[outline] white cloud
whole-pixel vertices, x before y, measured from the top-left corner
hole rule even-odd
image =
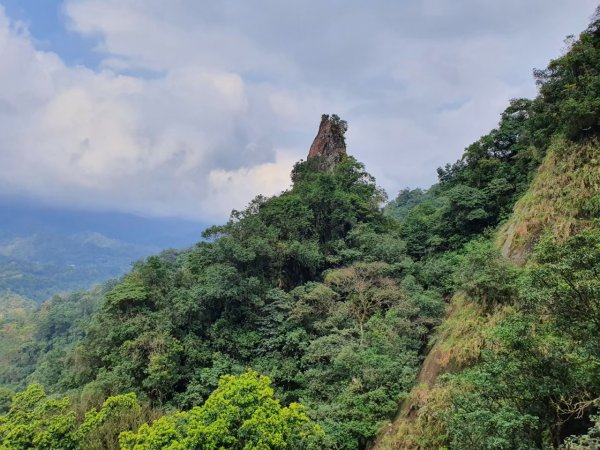
[[[274,162],[263,164],[250,168],[242,168],[235,170],[216,169],[210,172],[208,179],[210,190],[203,203],[204,207],[223,215],[228,214],[231,210],[231,205],[245,206],[249,199],[249,189],[256,187],[256,180],[260,179],[263,192],[267,194],[277,193],[290,185],[289,170],[296,161],[295,151],[278,151]],[[257,193],[252,194],[252,199]]]
[[[291,165],[288,159],[285,167],[277,166],[283,176],[271,173],[277,161],[260,120],[268,120],[269,113],[257,119],[249,109],[248,88],[237,73],[191,66],[171,68],[162,78],[149,79],[120,75],[108,70],[97,72],[81,67],[68,67],[54,54],[35,50],[30,37],[0,12],[0,119],[4,125],[0,128],[0,181],[3,194],[23,194],[49,201],[96,209],[115,209],[145,214],[174,215],[207,219],[222,219],[232,207],[240,207],[258,192],[275,193],[285,187]],[[236,193],[234,187],[240,187],[243,179],[243,189]]]
[[[81,207],[221,220],[231,208],[241,208],[258,193],[273,194],[287,187],[292,163],[305,155],[322,113],[336,112],[349,121],[349,151],[363,161],[391,195],[406,184],[426,186],[435,180],[435,167],[458,158],[464,147],[494,126],[510,97],[535,94],[530,72],[558,54],[564,35],[582,30],[595,5],[595,0],[480,1],[424,0],[420,2],[281,2],[274,0],[232,3],[185,0],[67,0],[64,7],[72,31],[95,37],[102,59],[99,69],[67,66],[57,54],[37,49],[27,31],[0,12],[0,195],[20,194]]]

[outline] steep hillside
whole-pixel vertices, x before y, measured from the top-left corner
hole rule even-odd
[[[22,326],[10,344],[19,348],[8,353],[1,399],[0,440],[7,448],[156,449],[169,448],[310,449],[401,449],[512,450],[593,448],[598,442],[600,395],[600,147],[600,14],[565,54],[535,74],[541,91],[537,99],[512,99],[497,127],[466,148],[461,160],[438,169],[439,182],[425,192],[405,190],[383,210],[384,194],[362,164],[346,153],[346,121],[324,114],[307,158],[293,166],[290,189],[272,197],[257,196],[243,211],[232,211],[228,223],[205,230],[202,242],[183,252],[167,252],[136,264],[122,279],[99,294],[57,298],[37,310],[41,325],[28,327],[27,314],[9,319]],[[6,392],[24,388],[9,402]]]
[[[447,317],[432,338],[432,346],[421,368],[416,386],[402,402],[395,420],[382,429],[374,449],[436,449],[448,445],[448,420],[450,416],[457,387],[445,378],[438,379],[441,374],[455,373],[477,364],[480,360],[482,352],[499,343],[494,335],[499,323],[516,313],[514,305],[496,305],[491,309],[484,308],[478,300],[461,291],[459,286],[459,291],[452,299]],[[496,234],[496,245],[504,255],[520,266],[525,264],[535,245],[544,234],[561,243],[585,230],[598,230],[600,214],[600,148],[595,141],[582,144],[567,143],[563,140],[552,147],[537,172],[530,188],[516,204],[512,215]],[[591,252],[600,252],[600,247],[592,248]]]
[[[549,232],[558,239],[564,239],[578,232],[593,226],[593,220],[600,216],[600,143],[595,140],[575,144],[564,139],[558,139],[551,146],[545,159],[537,173],[530,189],[517,203],[510,219],[498,233],[498,243],[504,255],[518,263],[523,263],[542,233]]]
[[[406,252],[397,223],[384,215],[380,207],[385,196],[361,164],[346,153],[344,135],[348,125],[338,117],[324,115],[307,159],[294,165],[291,189],[269,199],[259,195],[244,211],[233,211],[227,224],[206,229],[205,240],[186,252],[159,255],[138,264],[110,290],[80,339],[70,331],[67,352],[57,348],[43,356],[32,372],[26,364],[27,381],[40,381],[50,392],[72,392],[77,411],[101,406],[105,399],[132,392],[149,408],[164,411],[176,409],[193,411],[192,418],[205,406],[235,374],[237,382],[271,384],[279,400],[302,418],[317,424],[294,448],[362,448],[374,437],[380,422],[394,413],[397,397],[410,390],[420,362],[420,353],[430,331],[443,315],[443,293],[435,286],[424,286]],[[176,425],[169,414],[149,428],[144,428],[121,445],[128,448]],[[177,442],[188,443],[195,425],[182,429]],[[229,449],[230,431],[223,435],[215,431],[214,439]],[[39,388],[22,394],[45,398]],[[47,337],[38,333],[40,346],[45,347]],[[270,382],[256,376],[249,368],[270,378]],[[285,408],[284,417],[296,417]]]
[[[600,354],[598,345],[600,305],[600,146],[597,139],[599,126],[598,91],[600,42],[597,18],[562,57],[552,62],[547,70],[537,72],[541,95],[533,102],[527,126],[529,153],[545,155],[523,196],[517,201],[507,221],[489,238],[468,244],[461,253],[462,259],[452,277],[455,284],[447,318],[436,331],[415,388],[401,402],[396,418],[381,430],[374,449],[470,449],[597,448],[594,415],[600,405]]]

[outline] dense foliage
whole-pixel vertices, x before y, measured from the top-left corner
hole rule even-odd
[[[139,426],[144,414],[134,394],[121,395],[108,398],[99,410],[94,408],[87,412],[84,418],[78,420],[76,413],[72,410],[70,401],[68,397],[53,398],[48,396],[40,385],[32,384],[26,390],[15,395],[7,413],[0,417],[0,448],[9,450],[45,449],[52,450],[85,448],[89,449],[114,448],[120,432]]]
[[[428,434],[418,445],[467,449],[585,448],[598,440],[597,412],[600,395],[600,226],[596,220],[599,194],[582,199],[586,227],[571,227],[563,237],[548,234],[539,240],[527,266],[520,267],[501,255],[492,239],[494,230],[509,217],[517,200],[526,192],[538,167],[555,141],[566,142],[564,153],[578,145],[596,146],[599,128],[600,35],[596,19],[577,41],[570,41],[567,53],[536,74],[541,92],[535,100],[515,99],[503,113],[498,127],[468,147],[459,161],[438,170],[439,182],[426,191],[405,189],[383,210],[384,195],[361,163],[345,155],[334,166],[314,157],[293,167],[291,188],[276,197],[256,197],[244,211],[233,211],[227,224],[206,229],[203,241],[187,252],[168,252],[139,263],[117,283],[100,293],[57,297],[39,310],[2,317],[12,350],[0,355],[8,363],[0,372],[0,412],[0,437],[6,448],[58,448],[103,448],[150,449],[166,448],[313,448],[364,449],[414,384],[430,335],[446,312],[445,300],[458,291],[479,318],[465,324],[464,334],[476,333],[474,356],[438,381],[445,395],[433,399]],[[66,397],[48,397],[36,383],[10,400],[11,390],[35,381]],[[591,191],[600,189],[591,175],[579,183]]]
[[[69,294],[59,295],[40,305],[13,295],[0,296],[0,386],[12,389],[24,387],[24,383],[39,381],[58,390],[64,390],[60,382],[70,350],[84,337],[86,327],[112,285],[110,281],[104,285],[85,291],[74,292]]]
[[[515,100],[503,114],[499,127],[468,148],[460,161],[438,170],[439,182],[411,203],[411,191],[402,191],[397,201],[402,216],[401,235],[406,241],[408,254],[418,259],[417,265],[434,267],[453,281],[453,290],[463,292],[480,316],[471,328],[456,327],[455,342],[450,341],[451,351],[459,354],[471,345],[481,349],[438,381],[427,403],[421,410],[414,441],[397,436],[399,443],[427,448],[480,449],[594,448],[598,441],[597,415],[600,392],[599,318],[600,314],[600,247],[598,155],[600,64],[599,15],[577,40],[569,37],[565,54],[535,73],[541,92],[535,100]],[[525,217],[546,214],[535,223],[516,220],[510,223],[530,240],[516,243],[526,255],[545,228],[548,232],[537,244],[525,267],[518,267],[500,254],[490,232],[507,218],[517,200],[525,192],[538,164],[547,156],[569,163],[570,174],[548,170],[536,183],[537,195],[527,199]],[[547,199],[553,205],[537,204],[531,199]],[[552,223],[552,209],[562,223]],[[458,263],[449,269],[444,262],[450,260]]]
[[[517,268],[493,253],[493,248],[485,244],[474,245],[468,248],[461,279],[472,300],[482,303],[487,308],[492,304],[513,305],[502,310],[504,317],[489,333],[488,342],[479,362],[458,374],[447,377],[446,382],[458,388],[447,412],[447,441],[452,448],[513,449],[556,448],[593,448],[597,438],[597,408],[600,396],[600,234],[597,178],[588,175],[577,181],[579,190],[583,187],[590,192],[570,207],[577,215],[571,219],[570,233],[566,237],[547,234],[538,243],[526,267]],[[600,90],[600,16],[596,15],[588,29],[576,40],[570,37],[566,54],[551,62],[546,70],[536,72],[541,93],[531,105],[528,141],[543,149],[559,137],[567,142],[559,157],[564,159],[579,146],[597,146]],[[578,163],[597,167],[597,161],[593,158]],[[577,220],[586,224],[578,233]]]
[[[401,235],[406,242],[408,254],[414,258],[426,258],[442,252],[458,249],[471,239],[496,226],[508,217],[516,200],[523,194],[532,178],[535,169],[541,160],[542,153],[531,146],[530,128],[532,119],[532,101],[525,99],[512,100],[510,105],[503,113],[498,127],[468,147],[459,161],[438,169],[439,182],[424,193],[419,190],[403,190],[387,209],[389,215],[402,218]]]
[[[575,142],[598,136],[600,129],[600,10],[597,10],[587,29],[576,40],[572,35],[567,38],[567,50],[563,56],[551,61],[546,70],[536,70],[535,74],[540,90],[540,95],[536,100],[534,107],[536,117],[534,138],[537,145],[542,146],[556,133],[562,133]]]
[[[293,188],[274,198],[257,197],[245,211],[234,211],[228,224],[206,230],[204,240],[192,251],[176,258],[152,257],[139,265],[109,292],[80,346],[73,352],[58,384],[63,389],[83,388],[85,398],[100,398],[132,390],[157,405],[187,408],[202,405],[222,375],[241,373],[248,367],[269,375],[284,403],[302,401],[309,415],[322,426],[332,447],[359,448],[375,435],[379,422],[394,413],[397,397],[410,388],[419,364],[419,353],[427,333],[444,312],[440,293],[434,289],[425,290],[413,275],[412,264],[399,237],[396,223],[383,215],[379,206],[384,197],[362,165],[347,156],[332,170],[320,170],[318,159],[299,163],[292,172]]]
[[[535,263],[525,269],[511,268],[518,281],[506,284],[506,269],[491,260],[476,269],[470,265],[472,279],[482,282],[481,298],[484,302],[489,292],[494,299],[499,285],[513,289],[511,297],[517,303],[508,315],[490,332],[489,343],[478,364],[458,374],[447,377],[447,382],[460,386],[448,414],[448,430],[451,447],[459,449],[477,448],[488,449],[533,449],[559,445],[568,435],[585,431],[588,416],[600,396],[600,349],[598,339],[600,328],[598,322],[600,307],[600,229],[574,235],[562,244],[548,237],[539,244],[534,255]]]
[[[322,448],[324,435],[323,431],[309,419],[301,405],[293,403],[283,408],[278,401],[274,399],[269,379],[254,372],[248,372],[237,377],[231,376],[222,377],[216,390],[211,394],[203,405],[187,411],[163,416],[151,425],[143,424],[137,432],[123,432],[120,438],[121,448],[126,450],[193,449],[215,449],[219,448],[238,449],[286,449],[309,450]]]
[[[424,194],[419,190],[403,190],[387,209],[390,215],[404,219],[402,225],[402,237],[406,240],[408,254],[419,259],[439,252],[460,248],[463,244],[486,229],[495,227],[509,216],[516,200],[525,192],[537,167],[546,153],[551,141],[558,136],[565,136],[569,141],[578,143],[597,137],[600,129],[600,15],[596,14],[588,28],[577,40],[571,37],[567,40],[567,50],[563,56],[552,61],[546,69],[534,71],[541,94],[533,100],[515,98],[503,113],[498,127],[466,148],[462,158],[457,162],[438,169],[439,182]]]
[[[324,436],[323,431],[308,418],[302,406],[294,403],[285,408],[274,398],[269,379],[254,372],[248,372],[237,377],[224,376],[215,390],[201,407],[196,407],[187,412],[166,415],[154,421],[151,426],[142,422],[155,416],[150,409],[140,404],[134,393],[109,397],[99,409],[92,408],[79,418],[72,409],[68,397],[50,398],[39,384],[32,384],[26,390],[15,395],[6,415],[0,417],[0,448],[9,450],[46,449],[95,449],[114,448],[144,450],[164,449],[213,449],[220,448],[243,449],[320,449]]]

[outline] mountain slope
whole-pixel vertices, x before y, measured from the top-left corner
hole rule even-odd
[[[541,95],[534,101],[529,130],[534,153],[546,154],[528,189],[516,203],[509,218],[492,237],[494,244],[482,242],[466,246],[463,267],[454,274],[456,285],[450,307],[451,314],[438,329],[423,367],[421,381],[403,401],[394,422],[383,428],[374,449],[499,448],[557,448],[567,442],[592,442],[593,438],[566,438],[572,434],[583,434],[593,423],[593,415],[600,403],[599,381],[598,320],[600,312],[600,148],[597,138],[599,109],[589,105],[598,98],[597,83],[600,73],[600,38],[596,19],[564,56],[552,62],[541,76]],[[586,113],[577,117],[578,108]],[[574,115],[562,114],[570,109]]]
[[[269,377],[282,404],[303,403],[309,417],[325,432],[325,448],[362,449],[374,436],[380,422],[394,412],[396,397],[411,388],[420,360],[420,352],[430,330],[443,313],[442,294],[434,287],[425,288],[416,277],[396,222],[386,217],[380,207],[384,196],[362,164],[346,154],[344,134],[348,125],[338,117],[324,115],[308,159],[294,165],[291,188],[274,198],[257,197],[244,211],[233,211],[227,224],[206,229],[203,241],[187,251],[154,256],[138,264],[111,289],[77,342],[68,341],[67,352],[57,349],[43,355],[38,366],[25,365],[27,379],[10,379],[12,384],[40,381],[51,392],[71,391],[81,409],[100,404],[108,397],[133,392],[150,407],[162,410],[193,408],[205,404],[223,376],[243,374],[249,367]],[[45,348],[45,333],[33,331],[40,347]]]
[[[518,263],[523,263],[542,233],[549,232],[557,238],[564,239],[593,225],[593,220],[598,218],[600,214],[600,143],[594,140],[579,144],[575,144],[562,139],[553,143],[529,190],[517,203],[510,219],[498,233],[498,243],[504,255]]]
[[[424,193],[404,191],[386,214],[380,206],[385,197],[363,165],[346,153],[344,134],[348,125],[336,116],[324,116],[307,160],[294,165],[291,189],[269,199],[259,195],[242,211],[233,211],[227,224],[206,229],[203,241],[185,252],[156,255],[136,265],[98,301],[91,299],[80,323],[72,317],[81,303],[57,299],[45,327],[26,331],[39,338],[33,347],[40,351],[11,382],[18,387],[35,380],[53,392],[70,394],[53,400],[35,383],[16,396],[0,420],[0,438],[30,443],[43,438],[56,443],[66,436],[73,448],[95,448],[89,443],[99,435],[108,436],[104,448],[171,447],[256,448],[298,448],[365,449],[375,441],[375,448],[516,450],[582,448],[598,438],[600,394],[600,225],[598,142],[600,131],[600,14],[564,55],[536,74],[541,93],[535,100],[512,99],[497,127],[468,147],[459,161],[438,170],[439,182]],[[57,406],[50,418],[44,413],[52,402]],[[27,344],[16,355],[30,356]],[[376,434],[397,413],[395,421]],[[139,424],[161,414],[153,423]]]
[[[13,292],[39,302],[49,298],[56,293],[81,289],[120,275],[126,272],[136,260],[159,251],[157,247],[131,244],[112,239],[95,232],[68,235],[61,235],[42,233],[25,236],[21,236],[0,240],[0,291]]]

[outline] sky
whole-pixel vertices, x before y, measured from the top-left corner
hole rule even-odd
[[[564,37],[584,30],[596,6],[596,0],[407,0],[403,1],[311,0],[297,1],[101,0],[0,0],[0,197],[34,200],[59,207],[98,211],[115,211],[153,217],[176,217],[206,222],[223,221],[232,209],[241,209],[257,194],[273,195],[289,187],[292,164],[307,155],[322,113],[336,113],[349,122],[348,152],[364,163],[391,198],[403,187],[427,187],[436,181],[435,168],[458,159],[465,147],[493,128],[511,98],[536,96],[532,69],[545,67],[549,60],[562,54]]]

